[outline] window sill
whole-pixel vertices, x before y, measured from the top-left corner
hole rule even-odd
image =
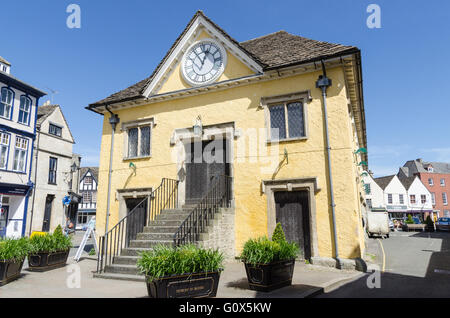
[[[309,138],[306,136],[304,137],[289,138],[283,139],[275,140],[268,140],[267,139],[266,144],[277,143],[290,142],[297,141],[301,141],[306,140]]]
[[[57,184],[58,183],[54,183],[48,182],[48,185],[52,185],[56,186]]]
[[[124,156],[123,161],[138,160],[145,159],[150,159],[151,157],[151,155],[147,155],[149,156],[145,156],[129,157],[125,157]]]

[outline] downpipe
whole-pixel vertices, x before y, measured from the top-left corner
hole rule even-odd
[[[330,204],[332,211],[332,217],[334,240],[334,248],[336,263],[336,267],[341,270],[342,264],[339,254],[337,232],[336,222],[335,207],[336,206],[334,198],[333,181],[332,174],[331,157],[328,125],[327,106],[327,91],[328,87],[332,86],[332,80],[326,76],[326,70],[325,65],[323,59],[321,62],[322,65],[323,75],[320,75],[316,83],[316,88],[320,88],[322,90],[322,94],[324,110],[325,127],[326,137],[326,143],[328,166],[328,170],[330,189]]]

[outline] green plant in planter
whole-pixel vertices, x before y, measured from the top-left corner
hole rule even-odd
[[[68,249],[72,247],[71,238],[60,233],[56,231],[52,234],[36,235],[29,239],[30,245],[30,253],[33,254],[43,252],[54,252],[63,251]]]
[[[55,236],[64,236],[63,231],[61,225],[58,225],[54,231],[53,234]]]
[[[296,258],[299,250],[297,244],[284,241],[278,241],[276,242],[271,240],[266,237],[260,237],[262,238],[248,240],[245,244],[243,250],[241,254],[241,258],[245,263],[252,264],[268,264],[274,262],[287,260],[291,259]]]
[[[27,238],[21,238],[19,239],[0,239],[0,261],[5,261],[9,260],[14,261],[23,261],[28,254],[30,248],[29,239]]]
[[[281,223],[277,223],[277,224],[273,233],[272,237],[272,241],[275,242],[286,242],[285,234],[282,228],[282,227]]]
[[[407,219],[405,220],[405,224],[414,224],[414,221],[411,214],[409,214]]]
[[[208,272],[216,272],[222,270],[224,257],[218,250],[200,248],[194,245],[187,245],[175,248],[173,247],[159,245],[153,248],[152,251],[141,253],[140,257],[137,263],[139,270],[150,278],[150,281],[166,276]]]

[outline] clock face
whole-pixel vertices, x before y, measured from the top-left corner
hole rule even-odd
[[[223,72],[226,62],[226,52],[222,46],[214,40],[209,39],[200,41],[192,45],[187,51],[182,60],[182,73],[185,80],[193,86],[198,86],[208,84],[214,82]]]

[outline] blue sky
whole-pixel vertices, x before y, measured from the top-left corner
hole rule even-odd
[[[420,158],[429,161],[450,161],[449,123],[450,117],[450,102],[445,93],[450,87],[450,1],[397,1],[361,0],[267,1],[261,0],[193,1],[146,1],[142,0],[112,1],[15,0],[2,2],[0,28],[3,32],[0,54],[12,63],[12,75],[48,92],[52,89],[60,92],[53,96],[54,102],[62,106],[76,141],[74,151],[83,155],[83,165],[97,165],[100,148],[102,117],[84,109],[87,105],[148,77],[197,10],[201,10],[239,42],[281,30],[319,40],[357,46],[362,50],[364,90],[370,167],[377,176],[395,173],[406,160]],[[381,8],[381,29],[370,29],[366,26],[367,6],[376,2]],[[68,29],[66,8],[71,2],[81,6],[81,29]]]

